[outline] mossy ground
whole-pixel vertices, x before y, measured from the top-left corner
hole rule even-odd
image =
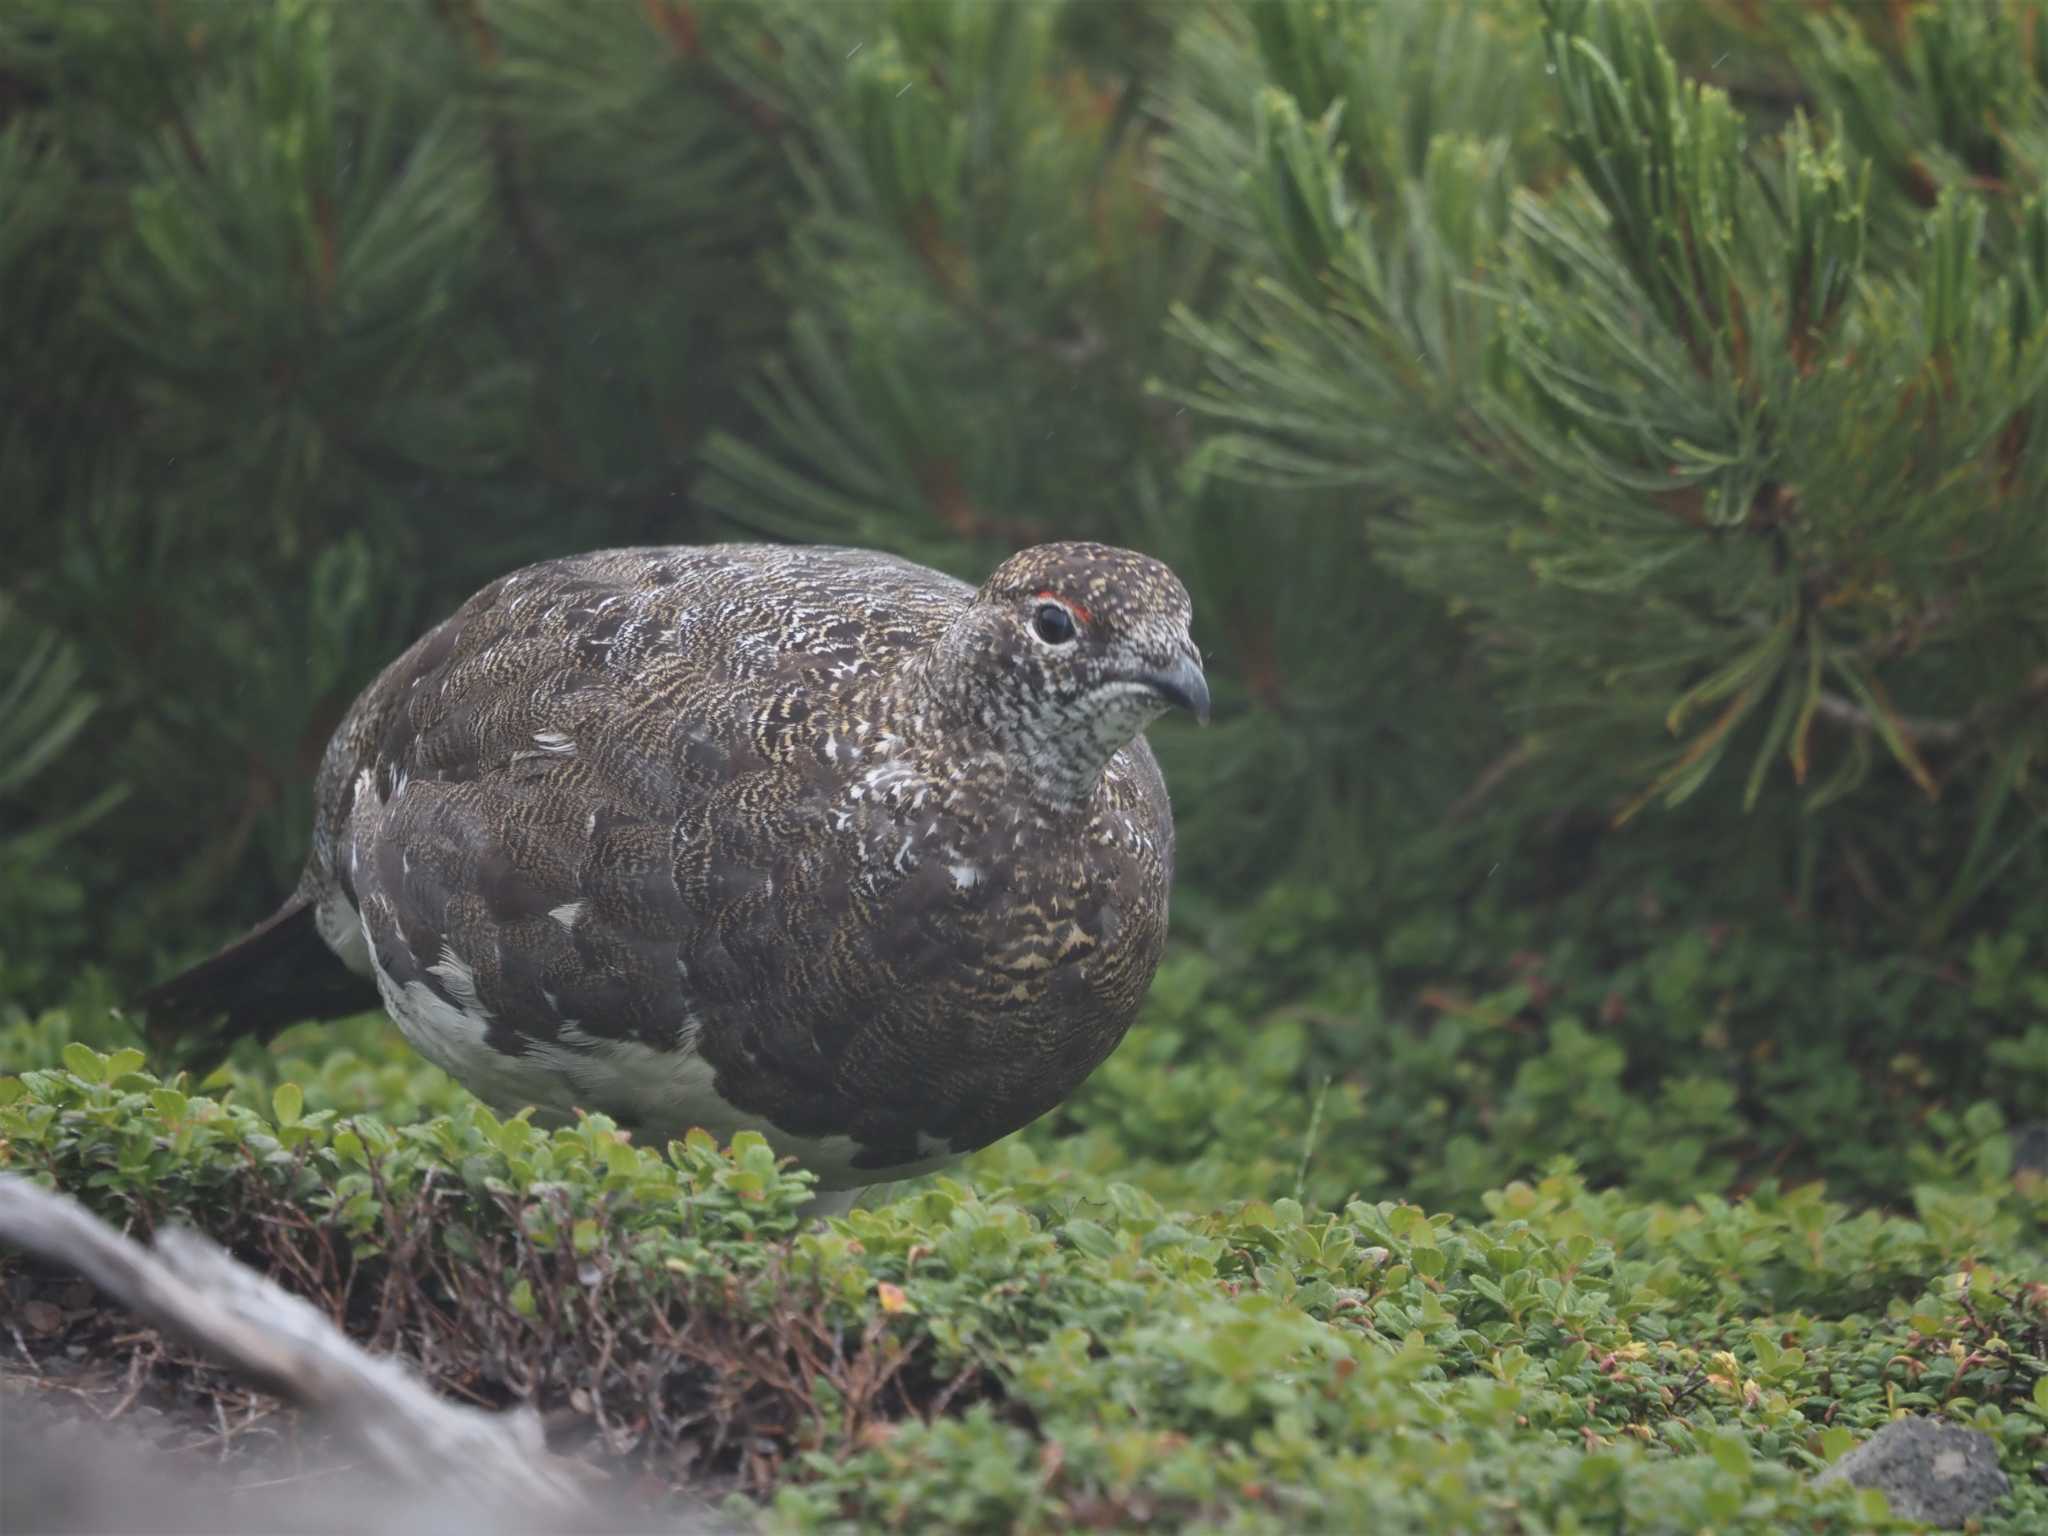
[[[198,1082],[160,1080],[94,999],[1,1028],[0,1165],[49,1179],[135,1231],[187,1220],[327,1307],[363,1340],[413,1356],[443,1390],[482,1402],[536,1402],[557,1444],[640,1490],[713,1490],[773,1529],[1702,1531],[1882,1529],[1875,1496],[1811,1487],[1810,1474],[1900,1412],[1940,1414],[1994,1435],[2015,1490],[1983,1530],[2048,1529],[2048,1182],[2012,1167],[2007,1120],[2044,1086],[2027,1061],[2040,1001],[2021,955],[1987,951],[1949,990],[2020,1045],[1973,1068],[1863,1060],[1812,1011],[1779,1048],[1818,1075],[1805,1084],[1756,1057],[1755,1015],[1807,983],[1770,973],[1741,934],[1672,933],[1641,945],[1633,967],[1526,950],[1493,968],[1382,947],[1339,954],[1327,915],[1282,899],[1249,924],[1171,959],[1141,1029],[1066,1111],[946,1176],[883,1192],[842,1222],[805,1228],[793,1214],[806,1188],[757,1142],[640,1147],[598,1117],[552,1135],[487,1113],[372,1019],[295,1031]],[[169,1383],[195,1401],[228,1386],[119,1322],[76,1307],[47,1335],[16,1327],[30,1353],[83,1343],[125,1390]],[[1770,1110],[1790,1098],[1864,1116],[1859,1136],[1808,1137]],[[15,1260],[5,1307],[50,1279]],[[2004,1079],[1996,1099],[1955,1091],[1970,1069]],[[1433,964],[1447,979],[1419,987],[1404,967]]]

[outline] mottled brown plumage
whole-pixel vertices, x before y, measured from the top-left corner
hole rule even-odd
[[[320,771],[313,853],[293,904],[255,937],[290,929],[296,908],[351,968],[374,976],[387,1006],[420,1050],[498,1106],[601,1110],[650,1135],[757,1128],[838,1189],[936,1166],[1022,1126],[1066,1097],[1122,1038],[1154,973],[1165,936],[1174,844],[1165,788],[1140,731],[1170,704],[1208,710],[1185,591],[1158,561],[1107,546],[1058,543],[1014,555],[980,589],[871,551],[733,545],[610,551],[549,562],[496,580],[394,662],[358,700],[333,739]],[[232,1007],[259,966],[231,951],[146,1001],[171,1016]]]

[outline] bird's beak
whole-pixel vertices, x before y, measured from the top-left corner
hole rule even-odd
[[[1190,647],[1165,668],[1144,674],[1141,680],[1174,706],[1189,710],[1201,724],[1208,724],[1211,713],[1211,696],[1198,656]]]

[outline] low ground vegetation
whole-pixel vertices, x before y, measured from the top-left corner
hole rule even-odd
[[[753,1139],[641,1147],[600,1117],[551,1133],[495,1116],[411,1054],[380,1019],[296,1031],[201,1078],[154,1075],[122,1018],[89,995],[0,1031],[0,1165],[50,1180],[136,1232],[191,1221],[467,1401],[540,1407],[554,1443],[644,1502],[713,1494],[773,1529],[1663,1530],[1883,1527],[1876,1496],[1811,1486],[1810,1475],[1900,1413],[1936,1414],[1992,1434],[2015,1491],[1983,1529],[2018,1534],[2048,1521],[2048,1181],[2014,1162],[2015,1130],[2048,1082],[2032,1055],[2048,1005],[2024,944],[1988,941],[1940,984],[1867,970],[1837,981],[1831,997],[1869,995],[1860,1054],[1795,1002],[1817,979],[1741,930],[1664,933],[1624,966],[1554,945],[1474,965],[1450,926],[1427,920],[1343,958],[1341,913],[1294,894],[1181,946],[1132,1040],[1064,1112],[947,1176],[892,1189],[829,1227],[798,1221],[806,1184]],[[245,1451],[291,1438],[235,1385],[16,1259],[0,1270],[16,1345],[7,1371],[106,1410],[157,1403],[213,1456],[229,1423]],[[1975,1060],[1899,1060],[1877,1001],[1908,1012],[1938,1008],[1963,1036],[1981,1011],[2009,1025]]]

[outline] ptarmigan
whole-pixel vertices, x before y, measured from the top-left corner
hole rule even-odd
[[[160,1030],[222,1018],[230,1034],[369,1007],[367,977],[413,1046],[492,1105],[555,1117],[600,1110],[647,1137],[756,1129],[834,1192],[933,1169],[1019,1128],[1067,1097],[1123,1037],[1158,964],[1167,926],[1174,834],[1163,780],[1140,732],[1170,706],[1207,718],[1209,697],[1182,584],[1156,559],[1098,544],[1060,542],[1013,555],[978,589],[874,551],[746,545],[632,548],[548,561],[493,581],[391,665],[355,702],[327,749],[317,783],[312,855],[291,901],[247,938],[139,1000]]]

